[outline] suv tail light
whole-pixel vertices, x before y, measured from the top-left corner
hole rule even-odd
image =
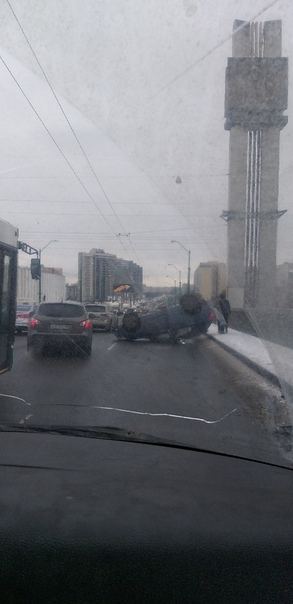
[[[79,323],[80,328],[81,327],[90,328],[91,326],[91,322],[89,320],[85,320]]]
[[[39,319],[32,318],[30,322],[30,326],[35,327],[37,325],[41,325],[41,321],[37,320]]]
[[[213,312],[211,312],[208,317],[208,321],[212,322],[214,320],[215,316]]]

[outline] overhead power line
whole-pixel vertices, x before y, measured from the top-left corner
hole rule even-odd
[[[240,30],[245,26],[241,25],[225,38],[199,58],[193,63],[184,69],[181,73],[176,76],[170,81],[163,86],[159,91],[150,98],[151,101],[158,96],[163,92],[170,87],[176,82],[181,79],[184,75],[192,70],[196,66],[206,59],[227,42]],[[249,21],[254,21],[259,18],[262,14],[275,5],[280,0],[273,0],[264,7],[254,15],[252,17]]]
[[[10,0],[6,0],[7,3],[23,35],[39,67],[59,107],[61,112],[69,127],[94,177],[103,193],[105,198],[110,206],[114,215],[125,234],[127,234],[109,198],[90,161],[74,129],[64,110],[62,105],[53,88],[50,81],[31,44],[18,18],[9,1]],[[109,226],[110,224],[105,217],[88,191],[81,182],[79,176],[78,179],[86,191],[92,201]],[[77,176],[74,170],[67,160],[66,160],[76,176]],[[121,246],[124,247],[122,242],[120,238]],[[64,154],[62,153],[64,159],[66,159]],[[136,253],[133,247],[134,252],[136,256]],[[120,233],[116,235],[119,237]],[[60,150],[59,145],[58,148]]]

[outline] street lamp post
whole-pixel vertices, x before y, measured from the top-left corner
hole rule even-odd
[[[52,242],[58,242],[58,240],[51,240],[41,249],[39,249],[38,256],[40,263],[40,269],[39,288],[39,303],[41,303],[41,297],[42,279],[41,260],[41,255],[43,250],[49,246]]]
[[[177,294],[176,287],[176,280],[175,280],[171,277],[168,275],[165,276],[170,279],[174,282],[174,291],[175,305],[176,307],[176,292]]]
[[[191,251],[186,249],[179,240],[171,240],[171,243],[175,243],[176,242],[187,252],[188,256],[188,261],[187,278],[188,290],[188,294],[190,294],[190,270],[191,272],[190,263]]]
[[[168,263],[168,266],[172,266],[178,271],[179,275],[179,299],[181,296],[181,270],[180,270],[173,264]]]

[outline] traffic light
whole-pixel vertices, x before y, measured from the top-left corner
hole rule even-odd
[[[41,276],[41,270],[40,259],[36,258],[32,259],[31,260],[31,275],[32,279],[39,280],[40,280]]]

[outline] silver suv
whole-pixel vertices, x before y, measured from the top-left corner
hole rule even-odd
[[[33,349],[40,353],[45,345],[56,347],[75,344],[77,351],[85,352],[88,357],[91,353],[92,343],[92,325],[87,315],[86,309],[83,304],[72,302],[59,303],[53,302],[45,302],[40,304],[30,322],[28,327],[27,344],[27,350]]]
[[[34,314],[34,313],[37,308],[36,304],[31,305],[29,304],[23,304],[21,305],[17,305],[16,312],[15,328],[15,332],[18,334],[22,333],[23,331],[27,332],[29,323],[31,318]]]
[[[106,305],[97,303],[88,303],[84,305],[94,328],[100,328],[104,329],[109,332],[117,328],[118,322],[118,318],[116,314]]]

